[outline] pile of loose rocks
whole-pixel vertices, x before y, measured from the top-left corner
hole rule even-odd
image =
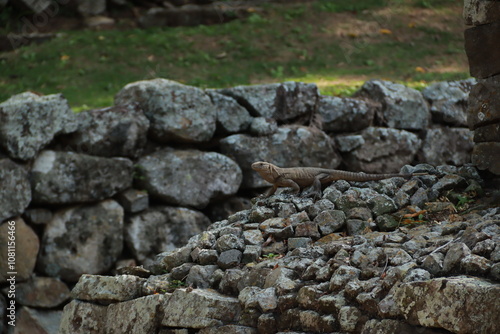
[[[65,307],[61,327],[61,333],[256,333],[298,332],[309,333],[493,333],[500,331],[500,324],[497,320],[500,296],[500,204],[489,203],[490,208],[459,214],[456,209],[465,209],[462,195],[472,197],[482,192],[482,181],[474,167],[461,167],[418,165],[402,167],[402,172],[427,173],[407,181],[401,178],[367,182],[337,181],[325,189],[322,197],[318,202],[284,192],[267,198],[255,198],[252,208],[235,213],[228,218],[210,225],[207,230],[191,238],[186,245],[175,250],[158,254],[149,267],[124,267],[117,276],[82,275],[72,292],[73,301]]]

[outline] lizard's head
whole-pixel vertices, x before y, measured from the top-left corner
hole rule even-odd
[[[261,171],[270,171],[270,164],[266,162],[258,161],[259,162],[254,162],[251,166],[252,169],[258,172]]]
[[[258,162],[253,163],[251,166],[252,169],[259,173],[259,175],[267,181],[270,182],[274,182],[274,179],[279,176],[278,175],[276,168],[274,165],[267,162],[258,161]]]

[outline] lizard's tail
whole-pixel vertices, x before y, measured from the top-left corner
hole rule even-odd
[[[386,179],[394,177],[402,177],[406,179],[412,178],[413,174],[400,174],[396,173],[382,174],[370,174],[345,171],[338,171],[337,175],[332,175],[332,181],[336,180],[357,181],[361,182],[366,181],[379,180]]]

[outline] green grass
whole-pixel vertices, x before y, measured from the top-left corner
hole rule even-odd
[[[320,1],[310,4],[290,4],[283,7],[266,6],[264,11],[251,14],[246,20],[233,21],[227,24],[210,26],[102,31],[68,31],[47,43],[25,47],[12,52],[0,54],[0,102],[15,94],[28,90],[48,94],[62,92],[76,110],[112,105],[114,95],[127,83],[161,77],[204,88],[217,88],[238,85],[294,80],[317,83],[323,94],[350,95],[367,79],[378,78],[401,82],[419,89],[433,81],[468,78],[467,63],[463,48],[461,13],[461,2],[445,0],[424,1],[340,1],[331,1]]]

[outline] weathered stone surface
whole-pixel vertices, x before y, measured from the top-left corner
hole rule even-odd
[[[369,98],[382,104],[380,119],[380,123],[386,125],[391,128],[411,130],[422,130],[426,128],[429,122],[430,114],[427,104],[421,93],[414,89],[396,83],[380,80],[370,80],[364,83],[357,95]]]
[[[500,3],[497,1],[471,0],[464,0],[464,9],[463,14],[466,25],[481,25],[491,23],[497,21],[500,16]]]
[[[13,274],[7,274],[10,272],[15,272],[16,282],[26,281],[33,273],[40,245],[37,234],[20,218],[18,217],[11,220],[7,221],[0,225],[0,283],[4,283]],[[11,237],[13,234],[15,238],[15,254],[11,254],[13,246]],[[13,263],[14,267],[9,266]],[[9,246],[10,241],[10,250]]]
[[[239,86],[225,89],[217,90],[217,92],[235,98],[239,103],[247,108],[254,116],[269,117],[279,120],[288,120],[315,111],[319,93],[316,85],[298,82],[286,82],[281,83],[246,86]]]
[[[54,310],[40,310],[24,306],[16,313],[16,326],[10,328],[14,329],[9,333],[18,334],[22,334],[26,333],[35,334],[46,334],[57,333],[62,315],[62,311]]]
[[[496,106],[500,105],[500,76],[496,76],[490,78],[479,80],[477,84],[473,86],[469,95],[467,111],[467,117],[468,125],[471,130],[475,130],[477,127],[487,125],[494,123],[500,122],[500,109]],[[482,46],[477,50],[483,50]]]
[[[382,173],[399,172],[401,167],[412,162],[421,144],[421,140],[413,133],[403,130],[399,130],[387,128],[370,127],[360,132],[364,140],[364,144],[345,155],[345,161],[349,170],[354,171],[361,171],[372,173]]]
[[[46,227],[44,233],[37,265],[37,269],[49,276],[58,277],[74,283],[83,273],[97,274],[109,270],[121,254],[123,246],[123,210],[119,204],[112,200],[106,200],[96,204],[75,206],[57,211],[52,220]]]
[[[182,150],[164,149],[143,157],[137,163],[140,175],[137,182],[140,187],[147,190],[151,197],[159,199],[167,203],[183,206],[190,206],[203,209],[211,200],[222,196],[233,195],[238,191],[242,178],[240,167],[231,159],[219,153],[211,152],[203,152],[195,150]]]
[[[436,278],[428,281],[404,283],[397,288],[394,297],[397,304],[410,324],[443,328],[455,333],[494,333],[500,331],[500,325],[497,319],[500,308],[498,301],[500,297],[500,286],[478,278],[470,277],[451,277],[447,278]]]
[[[430,85],[423,90],[422,94],[427,101],[431,104],[430,110],[434,121],[438,123],[443,123],[458,126],[467,126],[467,115],[466,113],[467,99],[472,86],[476,83],[474,79],[466,79],[468,80],[456,81],[449,81],[437,82]]]
[[[214,274],[218,269],[218,265],[193,265],[190,269],[188,274],[186,278],[186,284],[190,286],[199,288],[204,289],[208,288],[212,286],[214,282]]]
[[[196,87],[186,86],[174,81],[163,79],[155,79],[146,81],[140,81],[126,85],[115,97],[115,104],[125,104],[137,102],[150,122],[149,134],[156,140],[163,143],[174,141],[185,142],[199,142],[208,141],[212,136],[216,127],[216,110],[209,97],[204,91]]]
[[[97,302],[101,304],[106,305],[113,303],[125,301],[137,298],[141,296],[142,286],[146,279],[131,275],[108,276],[104,276],[83,274],[79,279],[77,283],[71,292],[72,297],[79,300]]]
[[[6,150],[11,157],[25,160],[34,158],[41,149],[51,142],[54,137],[59,134],[69,133],[77,129],[74,120],[74,115],[68,104],[67,100],[60,94],[40,96],[30,92],[25,92],[14,96],[0,104],[0,119],[2,119],[0,126],[0,146]]]
[[[92,0],[78,0],[77,3],[78,3],[77,7],[78,11],[83,17],[92,16],[100,15],[104,13],[106,9],[106,1],[104,0],[90,1]]]
[[[363,100],[350,98],[343,98],[331,96],[320,96],[318,107],[318,112],[321,116],[323,125],[323,130],[326,131],[340,132],[357,131],[364,129],[372,124],[376,108],[381,106],[375,103]]]
[[[496,124],[487,125],[479,127],[477,127],[474,131],[474,142],[476,143],[487,142],[500,142],[500,123],[496,123]]]
[[[435,127],[427,131],[421,150],[419,153],[420,161],[434,165],[440,165],[449,164],[459,166],[470,162],[470,156],[474,146],[473,139],[473,132],[466,128]]]
[[[136,213],[144,210],[148,208],[149,204],[149,197],[147,192],[135,189],[128,189],[118,194],[117,200],[127,213]]]
[[[399,320],[389,319],[375,320],[377,319],[372,319],[367,321],[363,327],[361,334],[390,334],[399,333],[404,334],[408,333],[429,334],[439,334],[443,332],[439,329],[435,329],[427,328],[419,326],[413,326]]]
[[[29,281],[22,283],[16,285],[16,300],[22,305],[32,307],[49,308],[53,308],[58,306],[67,300],[70,296],[70,291],[67,285],[59,279],[50,277],[38,277],[34,276]]]
[[[500,156],[500,142],[488,142],[486,143],[479,143],[475,145],[471,156],[472,162],[479,169],[484,170],[486,169],[490,171],[495,174],[500,175],[500,159],[497,158]]]
[[[135,158],[140,155],[146,143],[146,137],[149,127],[149,121],[144,115],[143,111],[136,105],[132,104],[128,104],[99,109],[84,111],[77,114],[78,124],[78,130],[66,138],[63,143],[77,152],[100,156],[109,157],[119,156]]]
[[[465,43],[465,49],[469,62],[470,74],[477,78],[486,78],[500,73],[500,50],[497,46],[498,40],[500,40],[500,22],[494,22],[485,24],[466,29],[464,33]],[[488,50],[488,52],[484,52],[484,50]]]
[[[230,334],[256,334],[258,333],[256,329],[252,327],[243,326],[235,325],[223,325],[225,326],[221,326],[206,328],[201,329],[198,333],[201,334],[217,334],[221,333]]]
[[[33,202],[40,204],[65,204],[97,201],[111,197],[118,192],[132,186],[132,162],[124,158],[105,158],[67,152],[60,152],[45,150],[35,160],[31,173],[31,182]]]
[[[268,185],[258,174],[251,170],[251,164],[256,161],[266,161],[274,163],[281,167],[291,167],[298,162],[304,166],[312,166],[328,168],[336,168],[340,163],[340,158],[333,147],[331,139],[323,132],[300,126],[285,126],[279,128],[277,132],[270,136],[262,137],[254,137],[240,134],[227,137],[220,141],[222,153],[232,157],[242,169],[243,173],[243,181],[242,186],[249,188],[256,188]]]
[[[107,308],[108,307],[77,300],[73,300],[63,308],[64,309],[59,329],[59,334],[101,334],[104,327],[105,329]]]
[[[207,91],[215,108],[217,113],[217,130],[223,133],[238,133],[247,130],[253,120],[249,113],[244,107],[237,103],[235,99],[212,91]]]
[[[272,118],[260,117],[254,117],[250,125],[249,131],[251,135],[257,136],[261,136],[270,135],[274,133],[278,130],[278,126],[276,120]]]
[[[192,246],[185,246],[174,250],[161,253],[157,255],[155,260],[151,268],[153,272],[157,274],[171,271],[174,268],[182,264],[187,262],[191,262],[191,258]]]
[[[238,299],[222,295],[212,290],[204,290],[196,289],[190,292],[185,289],[177,289],[163,305],[164,311],[164,316],[161,321],[161,325],[171,327],[198,328],[202,328],[221,325],[225,322],[233,322],[238,321],[240,317],[241,309]]]
[[[109,305],[107,309],[107,320],[104,329],[106,334],[137,333],[152,333],[156,332],[158,323],[162,314],[160,310],[162,305],[169,296],[168,294],[156,294]]]
[[[23,218],[27,220],[28,223],[36,225],[44,225],[51,221],[53,216],[52,211],[48,209],[40,208],[32,208],[24,211],[23,216]]]
[[[0,189],[3,189],[0,192],[0,222],[1,222],[8,218],[21,214],[31,201],[31,190],[27,171],[22,167],[7,158],[4,159],[0,158]]]
[[[210,223],[209,219],[205,215],[198,211],[185,208],[164,206],[154,206],[138,214],[131,216],[126,223],[125,228],[125,241],[133,256],[141,263],[159,253],[173,250],[186,244],[192,236],[202,232],[207,228]]]

